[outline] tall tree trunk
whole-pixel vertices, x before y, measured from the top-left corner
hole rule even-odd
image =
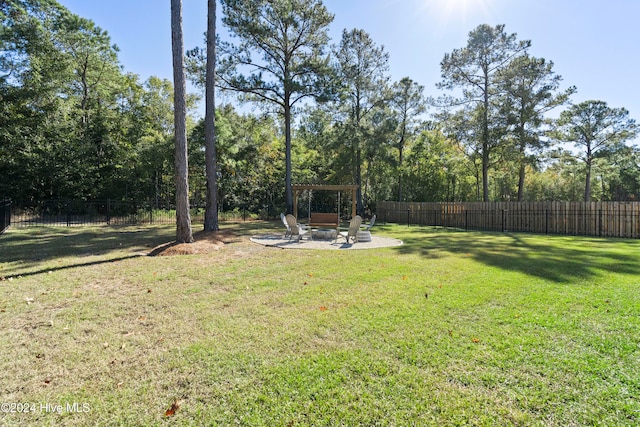
[[[176,196],[176,242],[181,243],[193,243],[189,205],[188,164],[186,122],[186,83],[184,69],[182,19],[182,0],[171,0],[172,53],[173,57],[174,91],[175,166]]]
[[[519,178],[518,183],[518,190],[517,201],[522,203],[524,196],[525,175],[526,171],[526,150],[527,144],[526,139],[525,128],[526,124],[521,121],[518,127],[518,134],[520,141],[520,145],[519,149],[520,155]]]
[[[489,91],[488,75],[485,79],[483,117],[482,142],[482,171],[483,193],[483,202],[489,202],[489,186],[488,182],[489,158]]]
[[[403,195],[402,188],[402,174],[403,152],[404,140],[404,136],[403,134],[399,147],[399,151],[398,174],[398,202],[402,202]]]
[[[475,166],[475,172],[476,192],[476,200],[480,200],[481,184],[481,179],[480,172],[477,167],[477,163]],[[474,162],[475,164],[475,159]]]
[[[482,165],[482,177],[483,199],[484,203],[489,201],[489,191],[488,176],[489,154],[487,144],[483,141]]]
[[[587,140],[586,147],[587,150],[586,155],[586,177],[584,199],[585,202],[589,202],[591,194],[591,175],[592,169],[593,153],[592,149],[591,140]]]
[[[518,202],[522,202],[524,197],[524,188],[525,176],[526,168],[526,164],[523,159],[522,161],[519,170],[518,192],[517,199]]]
[[[363,203],[362,190],[362,177],[361,168],[362,156],[361,149],[359,146],[356,151],[356,180],[355,184],[359,186],[356,191],[356,211],[358,215],[362,215],[364,211]]]
[[[206,177],[207,189],[204,228],[205,231],[215,231],[219,230],[217,202],[217,195],[218,191],[217,184],[217,164],[216,143],[215,120],[215,85],[216,41],[216,0],[208,0],[207,52],[206,69],[205,98],[205,141]]]
[[[361,167],[362,157],[361,152],[362,142],[364,138],[361,126],[361,114],[360,95],[358,94],[356,102],[355,115],[356,137],[355,155],[354,184],[358,186],[356,190],[356,214],[362,215],[364,210],[363,205],[362,190]]]
[[[364,180],[363,199],[364,199],[368,198],[369,190],[370,183],[374,160],[372,156],[367,157],[367,164],[365,173],[366,175]]]
[[[285,169],[286,203],[286,207],[287,213],[292,214],[293,212],[292,176],[291,153],[291,116],[290,95],[286,93],[284,107],[285,129]]]
[[[584,198],[584,202],[590,202],[591,188],[591,177],[592,163],[591,159],[587,159],[586,170],[587,168],[586,175],[585,189]]]
[[[526,146],[524,132],[524,126],[521,126],[520,135],[520,139],[521,143],[520,148],[520,164],[519,171],[518,190],[517,201],[522,202],[524,198],[525,172],[526,174],[526,151],[525,153]]]

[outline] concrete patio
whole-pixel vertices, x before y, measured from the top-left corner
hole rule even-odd
[[[371,237],[371,241],[367,242],[346,243],[343,238],[337,240],[320,240],[316,239],[312,240],[305,236],[299,242],[296,235],[290,240],[281,233],[273,234],[269,234],[257,235],[250,238],[252,242],[265,246],[282,248],[283,249],[306,249],[329,250],[360,250],[381,248],[399,246],[403,244],[402,240],[386,237],[378,236],[374,234]]]

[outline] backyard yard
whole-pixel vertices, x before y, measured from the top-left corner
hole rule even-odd
[[[375,225],[374,234],[403,240],[403,246],[357,251],[293,250],[262,246],[248,241],[252,235],[284,231],[280,222],[223,223],[223,240],[211,239],[192,255],[146,256],[174,238],[174,226],[116,227],[39,227],[7,230],[0,238],[0,319],[1,425],[140,425],[336,426],[375,425],[633,426],[640,425],[640,241],[632,240],[454,231],[440,228]]]

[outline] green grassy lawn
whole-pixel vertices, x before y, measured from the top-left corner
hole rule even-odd
[[[28,413],[0,413],[1,425],[234,425],[251,426],[422,425],[623,426],[640,425],[640,241],[512,234],[473,233],[426,228],[375,225],[374,232],[404,240],[401,247],[363,251],[297,251],[260,247],[248,241],[250,234],[280,229],[276,223],[224,224],[239,237],[214,254],[165,257],[145,257],[152,247],[173,239],[174,227],[106,227],[10,229],[0,237],[0,344],[1,400],[5,403],[29,403]],[[164,414],[176,400],[180,406],[172,417]]]

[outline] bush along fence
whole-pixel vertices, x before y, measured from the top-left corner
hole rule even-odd
[[[11,202],[8,200],[0,201],[0,234],[4,233],[4,232],[11,224]]]
[[[468,230],[508,232],[518,232],[605,237],[640,238],[640,202],[592,202],[588,203],[574,202],[448,202],[437,203],[395,202],[385,201],[377,203],[377,214],[380,221],[408,224],[449,227]]]

